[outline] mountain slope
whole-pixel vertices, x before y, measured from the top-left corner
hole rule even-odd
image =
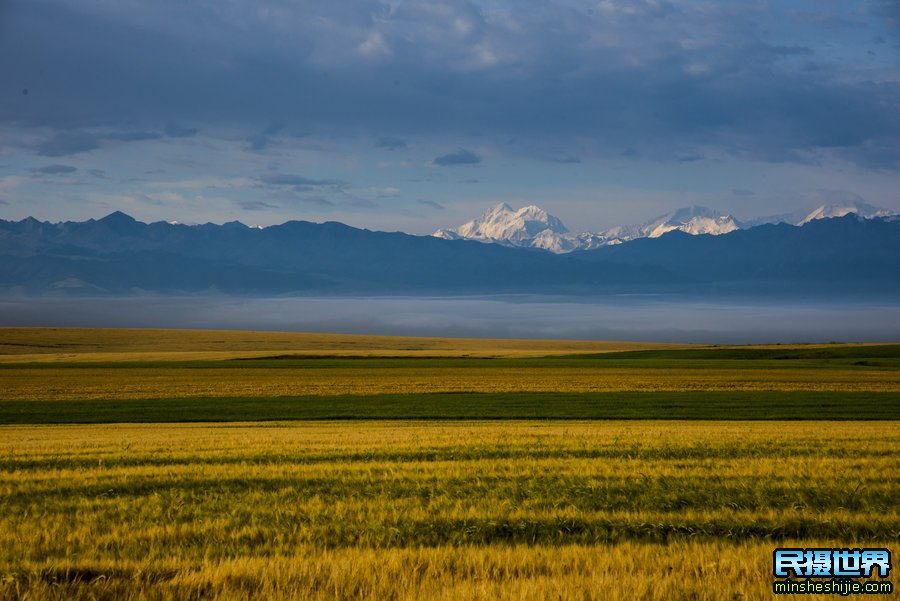
[[[892,211],[859,202],[820,206],[811,212],[800,211],[741,222],[731,215],[701,206],[684,207],[637,225],[618,226],[594,233],[571,234],[558,218],[533,205],[516,210],[503,202],[481,216],[456,228],[437,230],[433,236],[451,240],[467,239],[525,248],[536,248],[558,253],[595,249],[643,238],[655,238],[672,231],[679,231],[693,235],[709,234],[720,235],[765,224],[787,223],[800,226],[818,219],[840,217],[851,214],[867,219],[895,215]]]
[[[787,293],[833,298],[851,295],[900,294],[900,220],[887,218],[861,219],[852,214],[842,218],[814,219],[803,226],[769,225],[717,235],[691,235],[678,230],[586,251],[554,254],[468,241],[363,230],[332,222],[320,224],[296,221],[259,229],[235,223],[190,226],[161,222],[145,224],[119,213],[86,222],[47,223],[29,219],[17,222],[0,221],[0,291],[9,294],[170,294],[221,293],[251,295],[313,294],[318,295],[382,294],[423,295],[512,294],[744,294],[774,298]]]
[[[239,223],[191,226],[158,222],[146,225],[118,212],[97,221],[52,223],[28,219],[18,222],[0,221],[0,288],[24,293],[73,292],[118,294],[145,291],[172,293],[215,291],[244,294],[318,293],[335,294],[380,293],[449,294],[527,292],[537,289],[550,292],[568,292],[600,286],[613,287],[638,280],[646,273],[665,280],[667,275],[653,268],[635,270],[618,266],[589,267],[548,253],[526,253],[501,246],[363,230],[332,222],[320,224],[296,221],[261,229],[251,228]]]
[[[853,201],[845,203],[839,204],[824,205],[817,208],[808,214],[795,225],[802,225],[818,219],[825,219],[837,217],[843,217],[847,215],[854,214],[863,219],[871,219],[879,217],[893,216],[893,212],[887,209],[876,207],[860,201]]]
[[[456,228],[438,231],[433,235],[450,239],[469,239],[495,241],[507,241],[514,244],[532,238],[545,231],[558,234],[565,234],[569,232],[560,220],[533,204],[514,211],[507,203],[501,203],[479,217]]]
[[[738,222],[733,217],[705,207],[692,206],[690,207],[682,208],[647,222],[638,228],[638,233],[635,237],[645,237],[654,238],[675,230],[681,231],[693,235],[706,234],[719,235],[740,229]]]
[[[561,253],[598,248],[639,238],[660,236],[670,231],[677,230],[692,234],[711,234],[718,235],[739,229],[739,224],[733,217],[705,207],[693,206],[676,210],[639,225],[620,226],[596,233],[572,234],[560,220],[539,207],[532,205],[516,210],[503,202],[477,218],[458,227],[438,230],[432,236],[452,240],[466,239],[524,248],[536,248]]]
[[[625,244],[571,254],[574,259],[618,264],[636,268],[652,265],[674,275],[685,284],[707,284],[752,292],[787,290],[821,291],[832,295],[871,291],[900,291],[900,221],[882,218],[861,219],[854,214],[840,218],[818,219],[801,226],[770,224],[718,236],[702,235],[692,236],[682,232],[672,232],[658,238],[641,239]]]

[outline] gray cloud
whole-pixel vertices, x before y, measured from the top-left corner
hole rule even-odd
[[[826,45],[843,30],[867,28],[867,35],[894,35],[900,12],[896,0],[870,0],[868,15],[849,4],[799,0],[787,9],[774,3],[636,2],[535,2],[443,0],[382,3],[377,0],[350,0],[338,3],[265,1],[221,4],[212,0],[98,3],[47,1],[15,3],[5,8],[0,47],[0,69],[12,90],[30,90],[0,97],[0,121],[72,131],[98,124],[113,126],[139,119],[177,139],[198,133],[177,123],[240,125],[245,133],[279,115],[301,130],[326,135],[355,134],[381,139],[402,131],[405,135],[516,136],[532,138],[588,136],[613,155],[625,148],[652,148],[659,157],[677,161],[681,146],[714,147],[740,157],[803,161],[818,151],[833,152],[861,165],[900,168],[900,80],[890,62],[867,64],[863,76],[855,52],[836,53]],[[45,156],[62,156],[97,148],[98,140],[47,141],[37,151]],[[270,138],[259,134],[248,141],[252,150],[266,147]]]
[[[239,206],[243,209],[249,211],[261,211],[269,209],[275,209],[280,208],[276,205],[257,200],[255,201],[243,201],[239,202]]]
[[[42,156],[54,157],[59,156],[67,156],[91,151],[100,148],[104,140],[110,140],[122,142],[135,142],[160,139],[162,135],[156,132],[140,130],[128,131],[127,130],[98,133],[83,131],[61,131],[47,139],[38,146],[37,153]]]
[[[441,210],[445,210],[445,207],[441,204],[435,201],[429,200],[420,199],[415,202],[421,205],[427,206],[436,209]]]
[[[397,137],[389,136],[385,136],[376,140],[374,147],[390,150],[399,150],[407,147],[405,140]]]
[[[776,46],[767,46],[766,50],[776,56],[783,57],[809,56],[815,53],[808,47],[796,45],[778,45]]]
[[[261,131],[247,138],[248,143],[251,150],[258,151],[266,149],[269,145],[273,136],[279,133],[284,127],[284,123],[280,122],[273,122]]]
[[[897,0],[870,0],[874,12],[884,17],[892,28],[896,28],[900,27],[900,2]]]
[[[168,137],[175,138],[184,138],[191,137],[199,133],[199,129],[192,127],[185,127],[173,121],[170,121],[165,125],[164,132]]]
[[[294,199],[302,203],[318,205],[325,207],[332,207],[336,204],[323,196],[298,196]]]
[[[104,138],[114,140],[129,142],[151,140],[162,138],[162,135],[156,132],[144,131],[125,131],[123,132],[117,132],[109,133],[103,136]]]
[[[747,189],[737,189],[737,188],[732,190],[733,195],[738,196],[745,197],[754,195],[754,191]]]
[[[294,174],[276,173],[267,173],[258,177],[259,181],[264,184],[276,186],[305,186],[309,187],[330,186],[338,186],[346,184],[342,181],[333,179],[314,179]]]
[[[581,160],[578,156],[570,155],[562,155],[550,157],[550,161],[557,163],[564,164],[576,164],[581,162]]]
[[[96,136],[88,133],[72,132],[62,132],[57,134],[41,143],[38,147],[37,154],[48,157],[66,156],[86,152],[97,149],[101,146],[101,140]]]
[[[344,203],[345,205],[357,208],[376,208],[380,205],[372,200],[360,197],[350,194],[344,194]]]
[[[31,171],[38,174],[50,175],[69,174],[76,172],[77,168],[72,166],[59,164],[52,164],[40,168],[32,169]]]
[[[433,160],[434,164],[441,166],[465,165],[472,164],[477,164],[481,162],[481,157],[473,152],[465,149],[458,149],[460,150],[437,157]]]

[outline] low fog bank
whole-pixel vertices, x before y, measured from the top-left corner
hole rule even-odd
[[[765,303],[733,300],[717,302],[675,301],[649,297],[609,297],[593,300],[538,297],[422,298],[287,298],[253,299],[226,297],[132,297],[117,299],[85,299],[13,298],[0,299],[0,326],[197,328],[458,337],[594,339],[726,344],[825,342],[900,342],[900,305],[884,303]]]

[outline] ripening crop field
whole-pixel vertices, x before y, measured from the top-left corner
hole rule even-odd
[[[455,361],[407,360],[385,367],[384,363],[374,366],[363,360],[354,360],[351,365],[320,366],[321,361],[307,360],[302,365],[271,367],[230,366],[230,368],[201,366],[143,367],[136,366],[86,367],[81,366],[0,368],[6,388],[3,395],[7,400],[129,399],[203,397],[268,397],[390,394],[423,394],[445,392],[511,393],[532,392],[590,392],[765,391],[789,391],[900,392],[900,378],[886,378],[882,371],[845,369],[817,370],[784,368],[776,371],[723,369],[715,367],[698,370],[657,368],[650,366],[640,369],[586,365],[574,367],[556,362],[518,361],[516,365],[454,365]]]
[[[462,340],[454,350],[453,340],[227,332],[149,331],[143,341],[141,331],[93,331],[36,330],[32,340],[23,329],[0,329],[0,424],[133,422],[260,421],[300,419],[844,419],[900,419],[900,345],[850,345],[672,348],[666,345],[596,342]]]
[[[232,332],[0,329],[0,599],[149,600],[214,599],[465,599],[486,600],[771,599],[772,551],[777,546],[886,546],[900,553],[900,345],[833,345],[718,348],[598,342],[452,340]]]
[[[146,425],[5,426],[0,438],[0,598],[11,599],[459,599],[770,599],[772,549],[777,545],[896,545],[900,533],[900,430],[894,422],[724,422],[708,421],[442,422],[376,421]]]

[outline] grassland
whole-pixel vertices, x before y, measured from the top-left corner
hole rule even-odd
[[[451,340],[255,333],[0,329],[0,599],[730,599],[771,599],[771,553],[774,546],[896,546],[900,538],[900,426],[900,345],[843,345],[713,348],[611,343]]]
[[[771,551],[776,544],[895,544],[900,536],[900,485],[894,469],[900,456],[900,431],[893,422],[788,423],[670,422],[453,422],[304,423],[141,426],[6,426],[0,439],[0,597],[123,599],[260,598],[678,599],[769,599]]]
[[[176,361],[221,360],[235,358],[261,357],[287,353],[298,356],[374,357],[381,356],[406,357],[435,356],[510,357],[563,355],[567,354],[638,350],[687,348],[692,345],[627,342],[444,338],[351,335],[283,332],[257,332],[222,330],[107,329],[0,327],[0,363],[28,361],[42,362],[153,361]]]
[[[584,343],[589,352],[570,354],[576,343],[544,343],[543,349],[568,354],[533,357],[524,348],[511,349],[522,341],[463,341],[455,356],[433,356],[437,344],[445,354],[453,352],[447,340],[376,339],[371,356],[360,355],[370,338],[314,336],[310,339],[262,334],[259,344],[297,346],[254,351],[242,348],[216,352],[229,354],[229,359],[187,359],[190,341],[197,337],[200,348],[215,344],[210,333],[151,331],[149,341],[127,344],[121,332],[100,331],[99,338],[111,337],[110,348],[88,341],[88,333],[37,329],[35,341],[25,342],[24,330],[0,330],[0,344],[7,354],[0,366],[0,423],[54,423],[278,420],[293,419],[651,419],[900,419],[900,345],[745,348],[709,348],[620,350],[630,345],[615,343]],[[89,350],[75,360],[64,360],[66,353],[46,353],[54,360],[35,360],[35,346],[55,350],[78,341]],[[222,333],[222,344],[249,345],[255,338],[248,333]],[[412,352],[413,345],[427,349],[428,355],[394,356],[389,353]],[[340,345],[353,346],[354,356],[341,356]],[[473,357],[476,346],[485,356]]]

